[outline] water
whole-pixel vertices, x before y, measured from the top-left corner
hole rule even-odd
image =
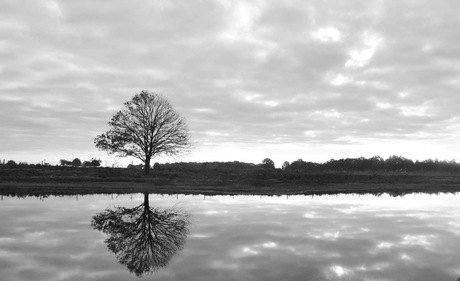
[[[437,195],[408,195],[400,197],[361,195],[269,197],[251,196],[234,197],[174,196],[149,195],[148,203],[155,216],[163,211],[163,226],[175,212],[184,215],[176,220],[168,243],[163,243],[168,235],[160,233],[154,245],[168,245],[174,249],[168,251],[160,247],[154,256],[148,256],[147,247],[131,247],[132,238],[141,231],[133,230],[123,221],[116,221],[117,207],[124,207],[124,213],[118,217],[129,221],[129,216],[140,218],[145,208],[132,212],[137,206],[144,207],[145,197],[141,194],[116,196],[104,195],[38,198],[34,197],[20,198],[4,197],[0,204],[0,280],[10,281],[23,280],[204,280],[332,280],[457,280],[460,276],[460,195],[447,194]],[[132,259],[137,256],[137,251],[146,255],[143,260],[154,259],[156,263],[141,274],[128,270],[128,263],[122,264],[118,261],[127,255],[133,265],[140,267]],[[112,210],[112,232],[97,229],[95,218],[105,218],[108,222],[107,209]],[[107,247],[120,244],[129,254],[119,251],[118,256]],[[112,236],[112,244],[105,241]],[[180,224],[183,218],[189,223]]]

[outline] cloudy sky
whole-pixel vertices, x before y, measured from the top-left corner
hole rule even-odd
[[[120,160],[95,149],[93,138],[108,129],[107,123],[123,103],[142,90],[162,93],[187,120],[194,146],[192,152],[172,158],[160,158],[153,161],[241,161],[258,163],[266,157],[272,158],[279,167],[284,160],[326,161],[333,158],[401,155],[413,159],[435,158],[460,161],[460,2],[455,0],[379,1],[370,0],[336,1],[319,0],[305,1],[167,1],[110,1],[0,0],[0,158],[34,163],[44,160],[54,165],[61,159],[100,157],[108,166],[115,162],[129,164],[133,159]]]

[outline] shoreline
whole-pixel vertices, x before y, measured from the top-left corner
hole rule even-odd
[[[10,182],[0,182],[0,195],[9,196],[72,195],[109,194],[120,194],[149,193],[175,195],[177,194],[186,195],[257,195],[272,196],[295,195],[324,195],[347,194],[374,194],[376,195],[387,194],[394,196],[401,196],[413,193],[427,193],[431,194],[442,193],[455,193],[460,192],[460,185],[452,185],[434,186],[427,183],[422,185],[406,183],[390,184],[386,184],[376,183],[372,184],[354,183],[334,184],[299,186],[212,186],[154,185],[150,183],[127,183],[123,182],[99,183],[32,183]]]

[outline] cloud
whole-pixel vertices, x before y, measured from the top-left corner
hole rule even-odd
[[[460,40],[455,1],[388,2],[384,1],[348,1],[337,3],[319,1],[282,3],[277,1],[188,1],[181,4],[158,0],[154,3],[114,1],[107,5],[86,1],[70,2],[49,0],[39,2],[3,1],[0,13],[0,88],[2,137],[0,144],[7,155],[53,147],[56,152],[65,154],[69,147],[86,154],[96,153],[91,138],[107,129],[106,124],[112,114],[137,92],[146,89],[163,93],[187,119],[197,146],[196,156],[226,143],[243,148],[258,143],[291,144],[299,149],[299,144],[310,145],[322,143],[325,149],[335,143],[349,146],[350,142],[373,145],[380,143],[383,134],[387,140],[407,139],[415,143],[436,138],[436,143],[450,145],[460,134],[452,130],[458,122],[459,87],[458,70],[460,54],[457,47]]]
[[[315,38],[322,42],[336,42],[340,41],[342,36],[340,32],[340,31],[333,27],[325,27],[319,29],[311,35]]]

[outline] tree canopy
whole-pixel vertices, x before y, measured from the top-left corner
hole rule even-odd
[[[274,161],[269,158],[265,158],[261,163],[264,168],[270,169],[274,169],[275,167]]]
[[[173,108],[169,101],[159,94],[146,91],[142,92],[133,96],[132,100],[125,102],[121,110],[114,114],[109,124],[111,128],[107,132],[97,136],[94,141],[97,148],[104,150],[110,153],[116,153],[123,157],[130,156],[137,158],[144,162],[145,174],[149,173],[151,158],[162,154],[169,155],[174,155],[187,149],[190,143],[190,138],[185,120]]]

